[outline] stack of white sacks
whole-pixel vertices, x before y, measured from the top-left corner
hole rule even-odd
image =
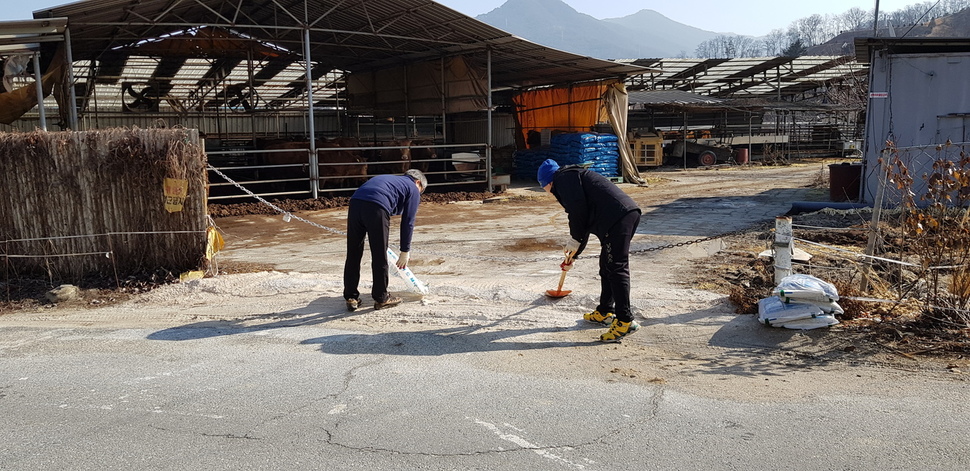
[[[812,329],[839,324],[834,315],[845,313],[837,302],[839,298],[836,288],[831,284],[810,275],[794,274],[782,279],[773,292],[773,296],[759,301],[759,322],[769,326],[793,329]]]

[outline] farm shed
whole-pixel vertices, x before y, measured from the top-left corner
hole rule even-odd
[[[375,0],[360,2],[294,0],[258,1],[87,0],[34,12],[35,20],[68,20],[63,33],[48,38],[40,55],[55,55],[59,44],[71,57],[75,107],[50,105],[63,128],[88,129],[123,126],[180,125],[201,130],[212,158],[250,165],[257,138],[304,138],[310,158],[316,158],[316,138],[352,136],[387,142],[392,137],[429,137],[453,151],[466,147],[483,152],[483,176],[491,173],[491,153],[498,136],[513,134],[508,129],[493,129],[494,112],[511,109],[511,95],[530,89],[589,82],[618,81],[650,69],[566,53],[531,43],[428,0]],[[487,129],[473,134],[455,127],[449,120]],[[39,116],[19,120],[19,129],[33,129]],[[480,141],[458,142],[455,136],[480,136]]]
[[[861,121],[864,117],[866,66],[850,56],[804,56],[709,59],[640,59],[626,62],[661,69],[627,79],[631,107],[629,117],[631,130],[647,133],[652,129],[682,134],[684,129],[695,134],[701,133],[725,145],[747,148],[751,156],[757,156],[769,145],[772,152],[792,156],[824,156],[843,155],[846,147],[855,148],[861,139]]]
[[[680,91],[717,99],[748,99],[771,100],[778,102],[795,102],[824,97],[829,90],[865,76],[866,68],[852,56],[776,56],[772,57],[730,58],[650,58],[618,61],[653,69],[649,73],[630,77],[627,81],[627,87],[631,92],[645,90]]]
[[[860,201],[872,204],[878,199],[880,185],[886,171],[885,164],[890,164],[897,156],[914,180],[910,189],[914,193],[917,204],[928,189],[927,178],[942,171],[936,166],[943,162],[959,166],[970,140],[970,92],[965,81],[970,74],[970,38],[858,38],[855,43],[858,61],[870,63],[870,82]],[[898,204],[904,197],[893,184],[884,185],[883,204]],[[967,187],[958,190],[966,202]]]

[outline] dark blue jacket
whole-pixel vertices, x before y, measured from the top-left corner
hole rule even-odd
[[[409,252],[412,239],[416,215],[420,201],[421,194],[414,180],[410,176],[386,175],[377,175],[368,180],[355,191],[351,198],[376,203],[388,212],[389,216],[401,215],[400,248],[401,252]]]
[[[642,211],[633,199],[605,177],[597,173],[578,166],[564,166],[553,175],[552,193],[567,212],[571,237],[581,243],[580,248],[575,255],[579,255],[585,247],[590,233],[602,236],[625,215],[632,211]]]

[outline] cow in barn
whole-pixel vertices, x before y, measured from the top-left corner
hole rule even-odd
[[[429,167],[429,162],[411,162],[415,160],[426,160],[436,158],[435,149],[427,146],[434,144],[432,140],[397,139],[387,143],[385,147],[396,147],[392,149],[384,149],[376,156],[380,163],[377,167],[380,173],[401,174],[412,168],[426,172]]]
[[[410,140],[393,140],[386,143],[381,147],[396,147],[392,149],[381,149],[375,156],[379,162],[374,170],[378,173],[393,174],[402,174],[410,168],[411,152],[406,146],[410,145]]]
[[[356,186],[366,180],[367,170],[367,164],[363,159],[359,151],[351,150],[327,150],[343,147],[337,143],[319,139],[316,144],[319,168],[320,188],[344,188],[350,185]],[[260,147],[264,150],[280,150],[293,149],[289,152],[267,152],[263,154],[263,165],[274,165],[303,164],[302,167],[268,168],[263,171],[263,178],[268,180],[283,179],[304,178],[309,176],[309,154],[303,149],[308,149],[309,141],[270,141]]]
[[[437,150],[433,147],[434,141],[430,139],[416,139],[411,142],[410,156],[411,158],[411,168],[417,169],[425,173],[427,173],[431,167],[431,159],[437,159]]]
[[[368,164],[362,155],[361,151],[356,149],[334,150],[325,150],[329,149],[350,148],[360,147],[359,141],[354,138],[338,138],[317,145],[318,161],[320,168],[321,186],[327,188],[355,188],[367,180]]]

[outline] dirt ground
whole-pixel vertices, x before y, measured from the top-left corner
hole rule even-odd
[[[433,329],[444,332],[472,329],[518,336],[561,331],[565,341],[595,341],[600,331],[580,324],[581,315],[597,306],[598,287],[595,241],[567,275],[563,288],[573,293],[557,300],[542,295],[557,285],[567,218],[555,199],[530,182],[515,182],[507,193],[426,194],[417,219],[410,268],[431,290],[423,296],[408,291],[404,281],[392,275],[391,291],[405,298],[404,305],[376,312],[369,297],[369,254],[362,268],[362,310],[346,314],[341,294],[344,249],[345,201],[276,202],[288,218],[259,203],[209,208],[227,243],[206,278],[178,283],[134,283],[126,289],[88,289],[79,300],[56,305],[25,297],[2,305],[5,311],[47,322],[100,323],[220,322],[236,326],[297,323],[323,320],[338,328],[378,331],[393,323],[395,329]],[[686,228],[662,213],[677,202],[747,200],[757,209],[760,196],[783,190],[808,200],[827,200],[826,163],[810,162],[781,167],[755,166],[645,172],[650,186],[621,185],[644,209],[642,226],[656,228],[633,238],[633,301],[644,332],[613,348],[627,348],[626,355],[683,358],[701,355],[714,345],[757,345],[764,341],[783,356],[885,364],[906,368],[929,366],[942,371],[970,371],[960,333],[928,333],[904,322],[907,313],[898,307],[844,300],[845,313],[839,325],[815,331],[785,331],[756,324],[757,299],[769,296],[773,285],[770,259],[758,255],[771,245],[773,220],[758,220],[721,238],[699,241],[725,233],[723,222],[703,214],[680,214],[697,224]],[[833,228],[859,226],[867,216],[859,211],[830,211],[793,217],[795,224]],[[834,275],[833,265],[849,266],[838,257],[816,252],[811,263],[799,268],[850,292],[856,279]],[[840,246],[865,246],[865,232],[810,229],[813,239]],[[397,249],[398,217],[393,219],[391,233],[392,248]],[[646,373],[618,370],[622,376]],[[665,223],[678,230],[663,231]]]

